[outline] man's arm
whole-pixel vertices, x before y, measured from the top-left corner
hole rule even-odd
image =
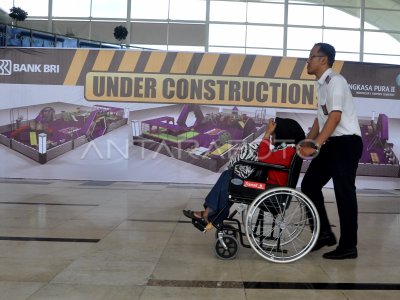
[[[314,139],[318,136],[319,132],[319,126],[317,118],[315,118],[313,124],[309,133],[308,133],[306,138],[309,139]]]
[[[319,150],[319,149],[331,135],[333,133],[340,121],[342,112],[340,111],[333,111],[329,113],[328,118],[325,124],[320,133],[318,131],[318,123],[316,118],[309,134],[307,136],[308,139],[312,139],[316,142],[317,149],[309,145],[303,145],[300,149],[300,154],[305,157],[309,157],[315,155]]]

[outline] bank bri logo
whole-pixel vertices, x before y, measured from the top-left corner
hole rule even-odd
[[[11,75],[12,73],[12,61],[10,60],[0,60],[0,75]]]

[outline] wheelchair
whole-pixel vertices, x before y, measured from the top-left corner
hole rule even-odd
[[[297,184],[303,159],[295,154],[289,167],[245,160],[239,161],[232,168],[241,165],[250,166],[253,170],[250,176],[244,179],[232,172],[229,189],[229,200],[227,205],[213,217],[209,224],[202,224],[193,219],[193,225],[204,232],[216,227],[214,251],[217,256],[222,259],[233,259],[237,256],[239,249],[239,243],[246,248],[251,248],[264,259],[276,263],[289,263],[298,260],[306,255],[314,246],[319,235],[320,225],[319,217],[316,208],[309,198],[295,189]],[[270,186],[266,184],[267,178],[267,172],[271,169],[288,172],[288,181],[287,186]],[[221,218],[234,204],[236,204],[236,208],[225,218]],[[242,218],[236,218],[237,214],[241,214]],[[244,237],[248,238],[246,244]]]

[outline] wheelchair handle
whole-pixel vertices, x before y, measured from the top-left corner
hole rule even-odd
[[[289,171],[289,168],[286,167],[282,165],[275,164],[271,164],[257,161],[241,160],[237,162],[231,167],[233,168],[237,165],[245,165],[254,166],[267,167],[267,168],[279,170],[284,171]]]

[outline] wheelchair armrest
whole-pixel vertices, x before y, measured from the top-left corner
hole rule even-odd
[[[238,161],[231,167],[234,168],[235,168],[236,165],[245,165],[252,166],[258,168],[262,167],[263,168],[271,169],[289,172],[289,168],[282,165],[275,164],[271,164],[257,161],[241,160],[239,161]]]

